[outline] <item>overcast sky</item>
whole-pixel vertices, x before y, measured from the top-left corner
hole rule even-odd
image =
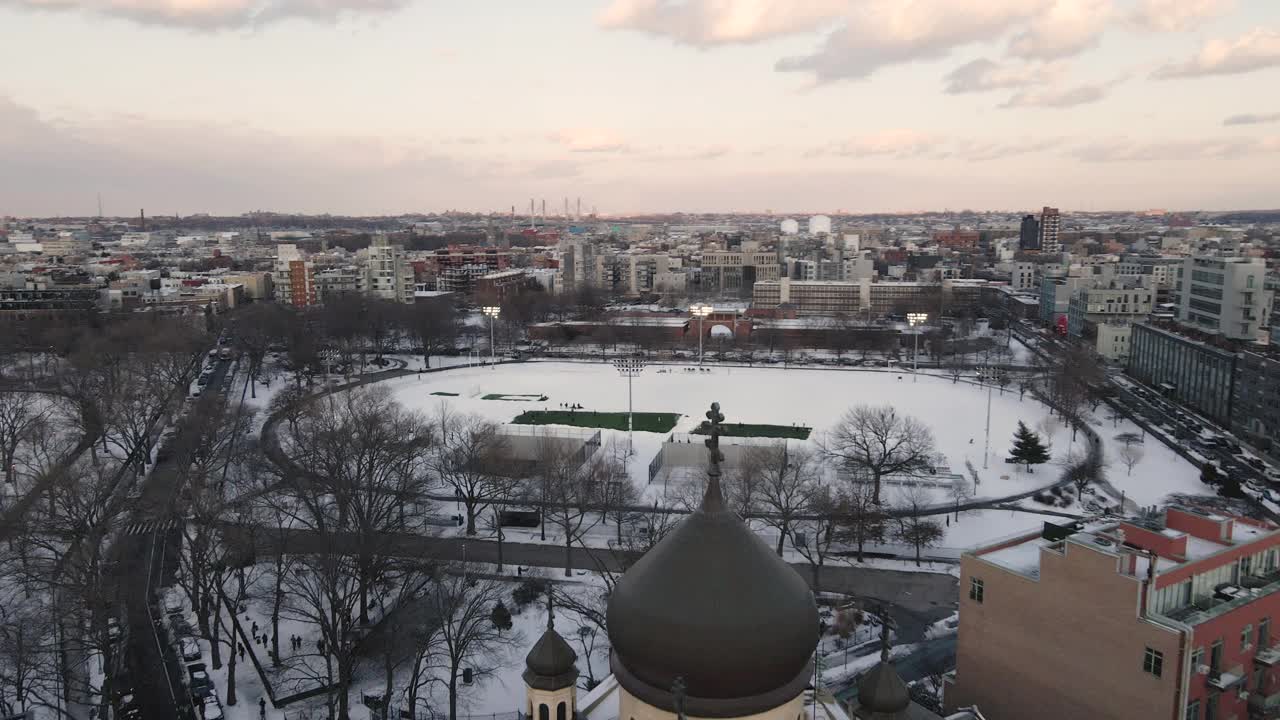
[[[1280,207],[1280,0],[0,0],[0,215],[92,214],[100,192],[107,214],[238,213],[251,210],[351,213],[526,209],[532,196],[559,210],[566,195],[606,213],[673,211],[859,212],[959,208],[1014,210],[1050,205],[1082,210],[1135,208],[1214,209]]]

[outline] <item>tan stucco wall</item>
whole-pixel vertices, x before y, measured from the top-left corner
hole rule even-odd
[[[1178,633],[1138,618],[1139,581],[1117,573],[1118,556],[1068,542],[1065,555],[1042,549],[1039,580],[985,562],[980,556],[964,555],[961,565],[960,604],[956,682],[946,689],[945,706],[949,709],[977,705],[989,720],[1153,719],[1166,720],[1182,717],[1175,712],[1175,698],[1183,669]],[[1163,672],[1160,679],[1142,671],[1145,647],[1163,652]],[[970,578],[982,578],[985,591],[982,605],[969,599]]]
[[[554,692],[526,687],[527,692],[526,706],[523,711],[529,713],[530,717],[537,720],[539,716],[538,706],[545,703],[548,707],[548,716],[550,720],[556,720],[557,716],[556,709],[559,702],[566,702],[566,718],[572,718],[576,708],[576,693],[574,687]]]
[[[619,694],[619,707],[617,720],[677,720],[676,714],[649,705],[634,697],[620,686],[618,690]],[[789,702],[765,712],[733,719],[734,720],[803,720],[805,713],[803,693]],[[691,714],[688,720],[705,720]]]

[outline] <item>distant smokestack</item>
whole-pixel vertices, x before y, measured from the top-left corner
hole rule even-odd
[[[580,219],[582,211],[581,208],[581,197],[579,196],[576,201],[576,208],[575,219]]]
[[[140,231],[145,231],[146,227],[145,209],[140,209]]]

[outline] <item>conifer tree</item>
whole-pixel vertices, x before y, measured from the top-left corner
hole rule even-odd
[[[1014,460],[1025,465],[1029,472],[1033,472],[1033,466],[1047,462],[1050,458],[1049,450],[1040,439],[1037,433],[1033,432],[1020,420],[1014,439],[1014,445],[1009,456]]]

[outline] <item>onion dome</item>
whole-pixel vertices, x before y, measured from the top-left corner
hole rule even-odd
[[[612,649],[611,667],[618,682],[635,697],[659,709],[701,717],[740,717],[766,711],[792,700],[803,692],[812,677],[812,656],[819,637],[819,620],[813,594],[805,581],[725,505],[720,486],[719,423],[723,420],[718,403],[712,405],[707,489],[702,504],[628,570],[612,592],[606,616]]]
[[[576,654],[566,641],[554,628],[554,615],[550,589],[548,589],[548,615],[547,628],[526,657],[526,669],[523,674],[523,678],[528,686],[537,689],[552,691],[572,687],[575,683],[579,673],[576,664]]]

